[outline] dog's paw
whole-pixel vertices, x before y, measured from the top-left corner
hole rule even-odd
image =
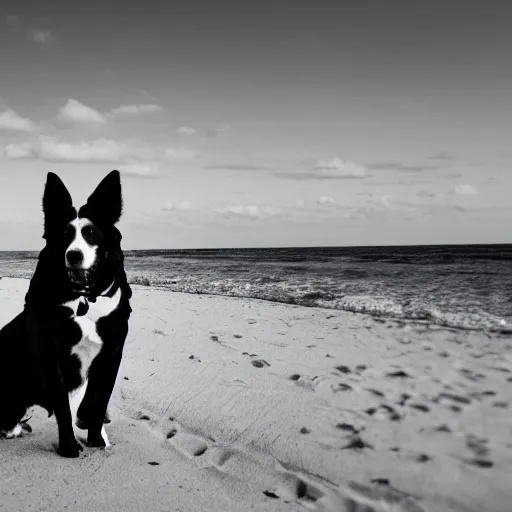
[[[96,435],[89,434],[87,440],[87,445],[91,447],[96,447],[103,448],[107,447],[107,445],[101,434],[97,435]]]
[[[74,439],[72,441],[64,443],[60,442],[57,452],[60,456],[68,458],[75,458],[79,457],[80,452],[83,451],[83,446]]]
[[[19,423],[12,429],[4,432],[5,438],[10,439],[21,437],[23,433],[22,425]]]

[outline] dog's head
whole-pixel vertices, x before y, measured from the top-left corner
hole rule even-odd
[[[112,171],[102,180],[83,206],[77,210],[73,206],[71,196],[60,178],[54,173],[48,173],[43,198],[44,226],[44,238],[48,247],[67,274],[71,289],[80,294],[93,296],[102,293],[112,283],[122,266],[123,256],[121,249],[121,234],[115,226],[122,214],[122,195],[119,171]]]

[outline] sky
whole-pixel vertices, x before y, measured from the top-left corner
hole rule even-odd
[[[43,245],[41,199],[48,170],[59,174],[79,207],[102,178],[113,169],[121,171],[125,209],[120,226],[124,249],[166,248],[261,247],[477,243],[512,243],[512,65],[511,2],[497,1],[296,0],[151,2],[91,2],[2,0],[0,16],[0,250],[39,250]]]

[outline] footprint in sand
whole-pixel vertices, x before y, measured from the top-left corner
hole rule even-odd
[[[370,416],[381,419],[387,419],[391,421],[401,421],[402,417],[392,406],[385,404],[381,404],[377,407],[371,407],[363,411]]]
[[[347,444],[341,448],[343,450],[348,449],[352,450],[361,451],[364,449],[375,449],[372,445],[364,440],[359,434],[353,434],[349,439]]]
[[[270,367],[270,364],[264,360],[263,359],[259,359],[257,360],[252,360],[251,363],[253,366],[257,368]]]
[[[488,438],[480,438],[469,433],[466,437],[466,443],[465,441],[466,446],[476,457],[480,459],[487,458],[490,452],[488,445]]]
[[[205,454],[208,449],[208,445],[205,439],[199,436],[180,431],[176,428],[172,428],[166,435],[166,438],[170,444],[181,452],[189,457],[199,457]]]
[[[177,433],[177,429],[175,428],[173,428],[167,433],[166,438],[169,439],[173,438]]]
[[[219,446],[213,446],[209,451],[209,460],[212,465],[218,469],[222,468],[235,454],[236,452],[235,450]]]
[[[335,428],[347,433],[352,434],[359,434],[363,429],[364,431],[364,427],[358,428],[357,428],[351,424],[344,422],[335,425]]]
[[[268,497],[274,499],[282,499],[286,502],[290,502],[294,501],[314,503],[316,502],[324,496],[324,492],[318,487],[311,483],[307,482],[302,478],[292,473],[280,478],[282,482],[271,488],[264,490],[263,493]]]
[[[307,389],[311,390],[315,390],[319,383],[319,379],[317,375],[312,377],[308,376],[302,376],[299,374],[292,374],[289,378],[289,380],[294,381],[297,386]]]
[[[435,397],[431,401],[436,404],[444,405],[454,412],[458,413],[462,411],[462,406],[466,406],[471,405],[472,401],[470,397],[449,392],[441,392]]]
[[[354,482],[349,482],[348,486],[353,493],[353,498],[350,502],[350,510],[359,511],[388,510],[392,510],[412,512],[425,512],[425,510],[420,504],[419,499],[397,489],[390,485],[389,479],[385,478],[374,478],[371,483],[374,485],[367,485]]]
[[[269,367],[271,366],[266,360],[262,359],[253,359],[251,362],[252,366],[259,368]],[[252,358],[257,357],[257,354],[249,354],[248,352],[244,352],[241,354]]]

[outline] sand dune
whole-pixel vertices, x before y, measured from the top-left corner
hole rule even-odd
[[[222,511],[273,510],[376,511],[503,511],[510,510],[512,462],[512,368],[510,338],[373,319],[362,315],[270,303],[254,300],[181,294],[134,286],[133,314],[122,366],[111,404],[112,422],[106,427],[113,447],[103,450],[86,448],[79,460],[64,460],[55,453],[57,430],[55,420],[36,408],[30,423],[33,430],[20,439],[0,440],[0,510]],[[5,324],[21,309],[28,280],[0,279],[0,324]]]

